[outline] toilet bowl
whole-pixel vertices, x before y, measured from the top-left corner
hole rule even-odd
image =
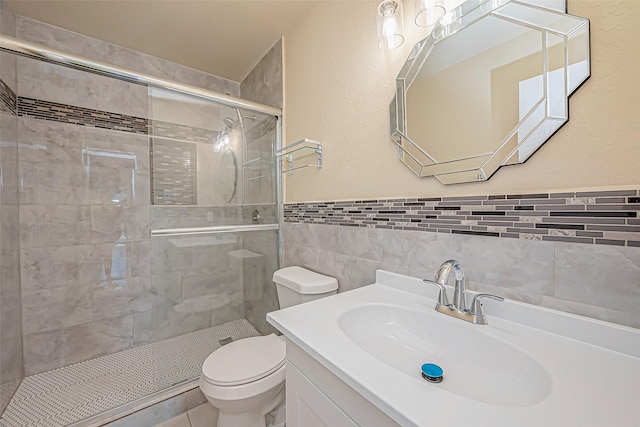
[[[284,425],[285,377],[285,359],[286,355],[284,338],[272,335],[252,337],[232,342],[214,351],[203,364],[199,382],[200,389],[211,404],[218,409],[218,420],[217,427],[266,427],[265,415],[275,410],[277,422],[273,425]],[[338,286],[337,280],[299,267],[287,267],[274,272],[273,280],[276,284],[280,306],[282,308],[335,294]]]
[[[212,353],[203,364],[199,385],[207,400],[219,410],[217,427],[266,427],[265,415],[273,410],[284,401],[285,359],[285,344],[283,339],[272,334],[267,336],[261,336],[242,339],[226,345]]]

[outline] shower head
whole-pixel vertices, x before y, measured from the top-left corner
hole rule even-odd
[[[232,127],[237,123],[232,118],[228,117],[224,117],[222,120],[224,124],[228,127]]]

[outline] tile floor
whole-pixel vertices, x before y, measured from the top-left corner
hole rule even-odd
[[[197,378],[204,360],[212,351],[220,347],[226,339],[236,340],[260,334],[245,318],[165,340],[27,377],[23,380],[0,420],[0,427],[62,427],[84,419],[88,420],[102,413],[142,398],[150,394],[192,378]]]
[[[154,427],[216,427],[218,411],[209,403],[205,403],[184,413],[158,424]]]

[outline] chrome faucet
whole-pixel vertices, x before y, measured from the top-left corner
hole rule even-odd
[[[465,276],[461,264],[455,260],[448,260],[442,264],[439,268],[434,281],[423,279],[424,283],[433,284],[439,287],[439,291],[438,302],[435,307],[436,311],[476,324],[485,325],[487,321],[482,309],[481,298],[490,298],[503,302],[504,298],[489,294],[476,294],[473,298],[470,309],[467,308],[466,299]],[[456,280],[454,290],[453,303],[449,303],[445,286],[453,269]]]
[[[455,260],[448,260],[441,265],[434,280],[438,284],[442,285],[446,284],[452,270],[454,271],[456,280],[454,290],[453,302],[452,307],[461,312],[467,309],[466,304],[466,299],[465,294],[466,290],[465,285],[465,276],[461,264]],[[446,290],[444,292],[446,295]]]

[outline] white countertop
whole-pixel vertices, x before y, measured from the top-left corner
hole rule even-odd
[[[639,421],[637,405],[640,401],[640,330],[630,328],[513,301],[483,303],[489,324],[481,327],[435,312],[437,288],[423,284],[419,279],[378,271],[376,283],[327,298],[269,313],[266,319],[288,338],[402,426],[490,425],[495,426],[598,426],[631,425]],[[411,376],[389,366],[353,342],[338,325],[338,318],[353,308],[365,304],[381,304],[404,307],[414,310],[430,310],[450,321],[508,343],[534,359],[548,371],[551,382],[550,390],[544,399],[530,406],[505,406],[486,403],[445,390],[423,380],[419,375]]]

